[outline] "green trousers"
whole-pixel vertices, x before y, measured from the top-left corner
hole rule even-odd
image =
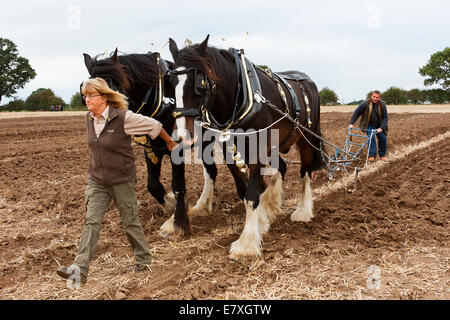
[[[77,255],[75,259],[74,263],[79,266],[81,274],[87,277],[90,262],[92,258],[99,239],[100,225],[112,199],[113,199],[119,211],[123,228],[134,252],[134,259],[136,264],[150,264],[152,259],[138,214],[138,206],[136,194],[136,182],[134,181],[112,186],[104,186],[88,178],[88,182],[85,192],[86,214],[85,225],[81,237]]]

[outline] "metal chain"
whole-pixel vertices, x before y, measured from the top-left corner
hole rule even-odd
[[[325,156],[328,160],[328,167],[332,163],[336,163],[345,169],[345,165],[338,160],[337,156],[335,160],[328,155],[322,150],[313,145],[305,135],[300,128],[307,132],[321,141],[329,145],[340,153],[342,158],[342,154],[356,160],[355,156],[348,152],[343,150],[331,142],[315,133],[315,132],[299,123],[298,120],[293,119],[289,114],[282,111],[275,105],[271,103],[271,102],[261,95],[261,101],[271,107],[275,111],[287,118],[290,122],[294,124],[294,128],[298,130],[303,136],[306,141],[315,149],[320,152],[322,156]],[[363,169],[367,166],[368,156],[366,159],[366,163],[363,168]],[[369,144],[370,147],[370,141]]]
[[[307,132],[321,141],[331,146],[335,149],[339,149],[339,147],[338,147],[332,143],[301,124],[296,120],[292,118],[292,116],[280,110],[277,106],[273,104],[268,100],[266,98],[262,97],[262,102],[266,104],[272,108],[275,111],[286,117],[293,125],[294,123],[294,129],[298,130],[309,144],[324,155],[330,160],[332,160],[329,156],[320,149],[315,146],[306,138],[304,134],[300,129],[300,128]]]

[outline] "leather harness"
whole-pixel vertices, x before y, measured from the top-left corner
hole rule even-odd
[[[210,127],[224,131],[238,124],[242,126],[252,122],[262,108],[262,95],[261,85],[256,70],[256,66],[245,57],[243,49],[239,50],[231,48],[227,51],[235,58],[236,71],[239,78],[232,117],[225,123],[220,123],[209,110],[208,103],[216,91],[216,84],[207,75],[195,68],[189,68],[182,70],[169,70],[168,75],[177,75],[193,73],[195,78],[194,93],[201,97],[198,107],[189,109],[181,108],[175,108],[172,115],[175,119],[181,117],[189,116],[194,117],[201,117],[202,121]],[[273,73],[268,69],[262,69],[270,78],[276,82],[281,96],[289,113],[288,105],[285,93],[280,84],[281,81],[288,88],[292,101],[294,117],[298,119],[300,115],[301,105],[295,92],[287,80],[296,81],[302,90],[306,105],[308,126],[312,125],[309,118],[310,111],[308,98],[306,94],[305,89],[301,81],[311,79],[306,74],[296,71],[292,71],[280,73]],[[242,102],[239,104],[238,98],[242,90]]]
[[[195,94],[201,97],[198,108],[192,109],[176,108],[172,114],[174,118],[189,116],[196,117],[201,117],[203,122],[214,128],[221,130],[225,130],[242,122],[251,121],[261,109],[262,104],[254,100],[254,94],[262,91],[255,67],[244,55],[244,51],[230,48],[229,53],[235,58],[236,70],[239,77],[238,87],[233,112],[232,118],[225,123],[220,123],[209,110],[208,103],[210,99],[215,93],[216,89],[216,84],[207,75],[195,68],[190,68],[182,70],[171,70],[167,73],[171,75],[179,75],[194,72],[195,81],[194,90]],[[239,105],[238,99],[241,90],[242,90],[243,102]]]

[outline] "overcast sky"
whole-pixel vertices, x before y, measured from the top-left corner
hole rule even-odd
[[[222,1],[133,1],[94,1],[26,1],[2,1],[0,8],[0,37],[7,38],[16,43],[20,55],[28,58],[38,75],[16,94],[24,99],[34,90],[41,87],[50,88],[67,102],[78,89],[79,83],[89,77],[84,65],[82,53],[96,54],[113,51],[117,47],[122,53],[144,53],[149,50],[158,51],[171,36],[181,48],[186,37],[198,44],[210,33],[210,44],[222,48],[245,48],[247,57],[255,63],[267,65],[276,71],[297,69],[308,74],[320,89],[327,87],[334,89],[343,103],[365,98],[366,93],[373,89],[384,90],[394,85],[405,89],[423,88],[423,78],[418,73],[419,67],[426,64],[431,54],[450,45],[450,0],[404,1],[319,1],[273,1],[236,1],[232,0]],[[163,59],[172,59],[167,45],[162,52]]]

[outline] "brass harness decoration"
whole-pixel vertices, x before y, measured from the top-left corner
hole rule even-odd
[[[272,71],[268,68],[259,68],[261,69],[274,81],[277,83],[277,87],[280,95],[286,108],[286,111],[289,115],[289,106],[287,100],[287,98],[285,92],[282,87],[279,80],[274,77]],[[295,79],[296,83],[298,84],[302,91],[304,98],[306,106],[306,117],[307,127],[311,127],[312,123],[310,119],[310,115],[311,111],[308,97],[307,97],[304,86],[303,86],[299,80]],[[292,95],[293,91],[292,88],[288,82],[284,80],[286,85],[290,90]]]
[[[151,145],[151,141],[147,135],[141,136],[133,136],[133,141],[140,145],[144,147],[145,153],[152,162],[153,164],[157,164],[159,161],[158,157],[155,154],[153,150]],[[157,63],[159,67],[158,83],[157,90],[157,95],[156,106],[154,112],[148,117],[153,118],[160,110],[164,100],[163,93],[163,85],[162,80],[164,75],[161,71],[161,64],[160,53],[157,56]],[[140,107],[135,113],[139,113],[146,103],[147,105],[148,93],[146,97]]]
[[[150,139],[145,135],[141,136],[133,136],[133,141],[140,145],[144,147],[144,149],[145,153],[152,162],[153,164],[157,164],[159,161],[158,157],[154,153],[150,143]]]

